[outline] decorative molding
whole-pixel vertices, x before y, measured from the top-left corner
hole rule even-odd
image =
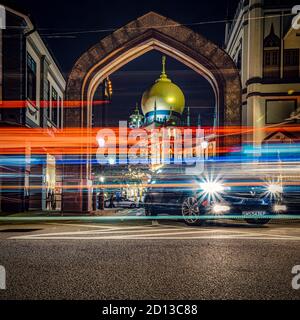
[[[246,85],[247,87],[253,84],[285,84],[298,83],[300,82],[300,78],[291,79],[285,78],[278,78],[274,79],[268,78],[254,77],[256,78],[251,78],[246,81]]]
[[[292,94],[290,94],[286,92],[252,92],[247,95],[246,99],[256,96],[261,97],[290,97],[299,96],[300,94],[300,90],[299,92],[295,92]]]

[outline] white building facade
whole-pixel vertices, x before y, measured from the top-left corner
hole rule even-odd
[[[292,21],[295,14],[292,14],[292,8],[300,1],[278,0],[241,0],[232,23],[226,27],[225,44],[225,49],[235,61],[240,71],[243,91],[242,108],[242,123],[243,127],[253,128],[248,135],[243,136],[243,141],[258,146],[263,143],[268,134],[261,128],[281,126],[285,124],[293,112],[300,108],[300,66],[299,62],[300,42],[300,30],[292,29]]]

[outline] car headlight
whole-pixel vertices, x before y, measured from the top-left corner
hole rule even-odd
[[[227,205],[215,204],[212,209],[213,213],[217,214],[221,214],[227,212],[231,211],[230,210],[230,206]]]
[[[271,184],[267,186],[268,192],[272,194],[274,194],[283,193],[283,189],[282,185],[276,184]]]
[[[283,212],[287,211],[287,206],[285,205],[276,204],[276,206],[275,204],[273,208],[274,210],[274,211],[278,213],[279,212]]]
[[[205,183],[201,183],[200,186],[203,191],[208,194],[212,194],[219,193],[223,192],[224,190],[225,189],[223,184],[218,182],[203,182]]]

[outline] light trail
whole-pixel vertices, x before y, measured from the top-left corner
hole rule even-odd
[[[44,100],[37,101],[17,100],[5,100],[0,102],[0,109],[19,109],[31,107],[44,108],[48,108],[49,106],[54,107],[73,108],[77,108],[86,107],[90,105],[97,106],[108,104],[109,104],[109,101],[105,100],[94,100],[92,101],[94,102],[78,100],[80,101],[71,100],[69,101],[65,100],[61,102]]]
[[[127,129],[127,134],[124,138],[118,127],[106,128],[68,128],[60,129],[22,128],[2,127],[0,130],[0,154],[5,155],[14,155],[30,153],[34,155],[38,155],[50,153],[57,155],[92,155],[96,154],[99,147],[97,137],[99,130],[104,129],[109,129],[115,142],[106,141],[104,147],[107,149],[116,147],[116,154],[128,154],[130,148],[138,142],[136,138],[132,138],[131,134],[136,129]],[[267,147],[256,148],[246,144],[241,147],[233,146],[237,143],[235,138],[226,137],[226,146],[216,146],[216,153],[220,155],[228,153],[238,153],[242,151],[245,154],[253,154],[260,152],[267,154],[277,153],[278,149],[283,153],[296,155],[300,153],[300,144],[296,143],[284,146],[275,144]],[[205,134],[204,137],[213,132],[215,139],[229,135],[240,137],[251,128],[237,127],[223,127],[217,128],[205,127],[203,129]],[[290,127],[284,127],[285,131],[291,133],[300,133],[299,125]],[[186,129],[191,130],[194,136],[198,128],[194,127],[190,128],[178,127],[179,136]],[[196,137],[184,139],[186,145],[192,142],[194,148]],[[264,128],[263,130],[266,135],[271,132],[274,132],[274,128]],[[145,130],[145,133],[149,135],[148,148],[150,145],[150,140],[151,130]],[[159,139],[160,146],[164,144],[166,140]],[[280,127],[275,129],[280,131]]]

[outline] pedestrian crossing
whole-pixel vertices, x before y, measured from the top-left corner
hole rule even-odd
[[[48,227],[41,232],[39,231],[10,237],[9,239],[16,240],[190,240],[194,239],[203,240],[236,239],[275,240],[287,240],[300,241],[300,232],[299,228],[269,228],[236,228],[230,227],[228,228],[212,226],[208,227],[188,227],[181,223],[175,224],[159,223],[139,225],[107,224],[74,224],[47,223]]]

